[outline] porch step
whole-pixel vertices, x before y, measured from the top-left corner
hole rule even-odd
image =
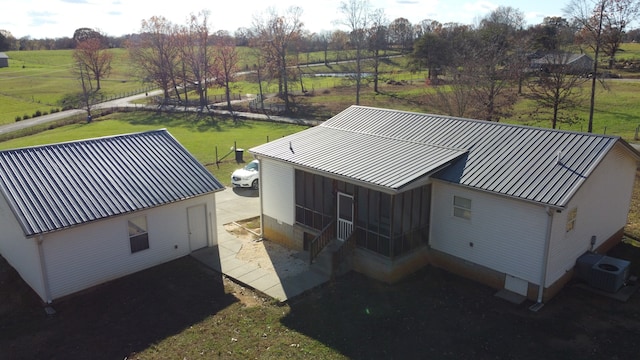
[[[330,276],[332,275],[332,263],[333,253],[337,251],[342,246],[342,242],[334,239],[324,248],[316,258],[311,266],[312,270],[323,275]],[[338,273],[334,275],[340,275],[347,272],[338,268]]]
[[[332,244],[328,244],[318,255],[310,266],[311,270],[326,276],[331,276],[332,266],[332,256],[333,252],[328,247]]]

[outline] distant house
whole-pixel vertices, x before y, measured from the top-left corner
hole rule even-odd
[[[592,72],[594,63],[590,57],[584,54],[575,54],[563,52],[558,53],[551,53],[535,59],[531,60],[531,68],[534,70],[546,73],[563,73],[580,75],[578,74],[588,74]]]
[[[0,68],[7,67],[9,66],[8,59],[9,61],[9,56],[2,52],[0,52]]]
[[[165,130],[146,132],[10,150],[0,152],[0,253],[46,303],[70,294],[183,256],[197,249],[217,244],[214,192],[224,189],[220,182]]]
[[[352,106],[318,126],[250,149],[261,162],[261,212],[264,237],[298,250],[309,250],[321,239],[330,237],[343,246],[353,244],[355,251],[346,261],[354,270],[383,281],[393,282],[428,264],[444,268],[500,289],[506,289],[540,302],[554,295],[571,278],[576,259],[589,250],[605,251],[621,239],[627,219],[639,153],[619,137],[563,131],[367,107]]]

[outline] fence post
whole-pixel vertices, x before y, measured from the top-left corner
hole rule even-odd
[[[640,127],[640,125],[636,127],[635,131],[634,140],[638,140],[638,135]]]

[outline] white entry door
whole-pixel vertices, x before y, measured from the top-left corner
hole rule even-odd
[[[353,225],[354,205],[353,196],[344,193],[338,192],[337,197],[337,239],[340,241],[346,241],[351,234],[353,230]]]
[[[208,236],[206,216],[206,206],[203,204],[188,208],[188,224],[189,238],[190,250],[193,251],[202,248],[207,247],[208,243]]]

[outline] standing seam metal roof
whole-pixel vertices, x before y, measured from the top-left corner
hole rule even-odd
[[[425,169],[433,170],[440,166],[452,164],[432,177],[470,187],[562,208],[606,154],[621,139],[617,137],[530,127],[467,119],[357,106],[352,106],[318,126],[251,149],[254,154],[289,162],[296,165],[349,177],[397,190],[408,182],[429,174]],[[383,175],[394,180],[386,182],[378,180]],[[295,154],[290,152],[288,144],[292,144]]]
[[[100,219],[157,206],[224,189],[222,184],[165,130],[153,131],[26,148],[0,151],[0,188],[21,225],[26,236],[32,236],[57,230]]]

